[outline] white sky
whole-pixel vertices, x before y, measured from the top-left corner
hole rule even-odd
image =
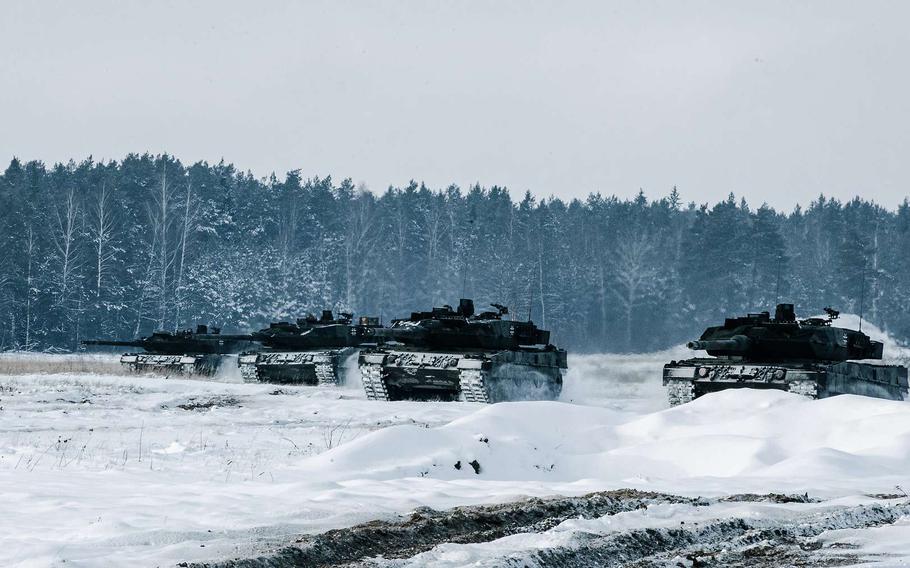
[[[845,199],[857,194],[894,208],[910,191],[910,2],[755,1],[505,2],[22,2],[0,2],[0,160],[3,168],[12,156],[53,162],[74,158],[119,159],[129,152],[169,152],[187,162],[224,159],[260,177],[300,167],[306,176],[350,177],[376,190],[418,179],[433,187],[457,184],[507,185],[515,197],[528,189],[540,196],[576,197],[594,191],[631,197],[642,187],[649,197],[660,197],[677,185],[686,201],[713,202],[733,191],[757,205],[764,201],[788,209],[824,193]]]

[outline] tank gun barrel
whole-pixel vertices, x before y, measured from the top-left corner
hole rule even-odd
[[[751,341],[748,337],[742,335],[738,335],[728,339],[701,340],[691,341],[686,344],[688,348],[694,350],[720,351],[735,352],[743,352],[749,349]]]
[[[111,340],[84,340],[80,342],[83,345],[115,346],[130,347],[142,347],[146,344],[140,340],[125,341]]]

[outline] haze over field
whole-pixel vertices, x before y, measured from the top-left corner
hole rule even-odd
[[[861,194],[893,208],[908,194],[910,166],[902,153],[910,141],[910,81],[902,70],[910,67],[910,38],[904,28],[910,5],[895,0],[866,3],[817,1],[728,3],[718,2],[420,3],[271,2],[264,6],[236,2],[166,3],[60,3],[4,2],[0,8],[0,58],[2,124],[0,163],[17,156],[25,160],[119,159],[129,152],[170,152],[187,161],[224,159],[261,176],[302,168],[305,175],[349,177],[378,191],[416,179],[438,188],[452,183],[508,186],[516,197],[528,189],[540,196],[582,197],[593,191],[629,197],[642,188],[650,198],[666,195],[677,184],[685,201],[717,202],[733,191],[757,205],[764,200],[784,211],[824,194],[844,199]]]

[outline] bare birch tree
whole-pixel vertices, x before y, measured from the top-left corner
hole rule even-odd
[[[13,300],[12,294],[10,290],[12,282],[12,278],[0,272],[0,314],[4,313],[8,314],[9,326],[5,332],[0,332],[0,351],[5,350],[8,338],[11,343],[15,344],[17,340],[16,338],[17,330],[15,312],[12,308]]]
[[[293,302],[290,287],[292,283],[292,272],[293,260],[296,256],[297,236],[298,227],[300,220],[299,194],[296,188],[285,190],[281,205],[277,238],[277,242],[280,282],[280,288],[283,292],[274,307],[271,315],[276,317],[283,316]]]
[[[149,296],[152,291],[152,283],[154,279],[154,274],[156,255],[156,242],[154,239],[148,242],[148,247],[145,254],[147,258],[145,268],[141,278],[139,278],[137,282],[139,293],[136,299],[136,318],[133,333],[133,337],[138,337],[140,332],[143,320],[145,316],[146,308]]]
[[[195,225],[198,214],[198,208],[193,200],[192,185],[188,183],[186,193],[183,210],[183,216],[179,241],[179,256],[177,266],[177,272],[175,286],[175,307],[174,328],[175,332],[180,323],[181,314],[184,298],[184,272],[187,256],[187,247],[192,227]]]
[[[637,231],[631,233],[624,238],[620,238],[614,250],[614,269],[612,290],[617,299],[625,320],[625,340],[627,348],[631,348],[634,316],[634,311],[654,288],[656,279],[659,275],[658,268],[653,262],[653,254],[656,248],[653,238],[646,233]]]
[[[57,254],[56,291],[56,305],[62,305],[68,300],[71,289],[72,281],[79,267],[77,251],[78,223],[79,209],[74,189],[70,189],[65,196],[62,204],[56,204],[54,209],[55,215],[55,225],[52,232],[52,239]]]
[[[158,329],[164,329],[168,310],[168,289],[169,276],[172,270],[176,255],[170,247],[171,243],[171,231],[174,221],[172,214],[174,198],[174,189],[168,185],[166,161],[163,165],[160,183],[157,190],[152,193],[152,200],[149,210],[149,219],[154,245],[154,260],[155,282],[157,301],[157,316],[156,320]]]
[[[345,287],[345,303],[350,308],[356,304],[355,291],[355,286],[358,281],[363,282],[366,278],[363,268],[363,258],[372,248],[376,240],[371,238],[374,231],[376,215],[375,201],[366,188],[361,186],[352,204],[352,210],[347,220],[344,245]]]
[[[95,284],[95,298],[100,299],[105,277],[109,270],[109,266],[116,255],[111,243],[114,234],[115,224],[110,199],[112,191],[108,188],[106,182],[103,182],[94,205],[92,223],[90,231],[94,246],[96,279]]]
[[[447,214],[445,210],[445,203],[432,198],[423,213],[427,245],[427,271],[430,276],[432,283],[431,293],[434,301],[443,301],[444,291],[440,289],[440,282],[444,277],[442,270],[443,265],[441,249],[444,237],[448,229],[446,222]]]
[[[538,238],[538,256],[537,260],[538,270],[538,285],[539,299],[541,314],[541,327],[546,329],[546,313],[545,290],[545,278],[543,262],[543,240]]]
[[[32,225],[29,224],[25,246],[26,260],[26,297],[25,330],[25,337],[24,350],[29,351],[32,349],[32,321],[33,317],[32,312],[33,300],[35,289],[33,278],[33,270],[36,251],[37,240]]]

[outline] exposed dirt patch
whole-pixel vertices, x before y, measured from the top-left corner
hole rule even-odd
[[[910,499],[910,495],[904,489],[899,486],[895,488],[898,492],[892,493],[885,493],[867,494],[867,496],[873,498],[882,500],[905,499]]]
[[[777,493],[757,494],[748,493],[746,494],[737,494],[724,497],[718,500],[722,502],[765,502],[785,504],[790,503],[815,503],[820,502],[820,500],[812,498],[807,494],[781,494]]]
[[[836,508],[786,519],[736,518],[686,524],[670,528],[627,529],[605,534],[574,532],[569,544],[543,549],[530,549],[524,554],[514,552],[495,560],[497,566],[578,568],[617,566],[643,568],[674,566],[685,568],[724,566],[740,567],[815,566],[843,566],[863,561],[851,545],[825,545],[818,537],[828,530],[869,528],[889,524],[910,513],[910,502]],[[546,531],[571,518],[596,518],[662,504],[684,504],[709,507],[708,501],[658,493],[621,490],[595,493],[580,497],[536,498],[498,505],[459,507],[444,512],[422,507],[399,521],[374,521],[347,528],[301,537],[291,545],[255,558],[237,559],[208,564],[180,564],[184,566],[234,568],[328,567],[392,568],[442,543],[484,543],[517,533]],[[818,503],[809,496],[770,493],[731,495],[712,502]]]
[[[686,528],[625,530],[605,535],[577,534],[572,545],[531,552],[524,558],[504,557],[499,565],[512,567],[543,566],[565,568],[600,566],[627,566],[640,568],[673,565],[687,567],[727,566],[731,567],[838,566],[856,564],[861,558],[843,547],[823,546],[817,537],[827,530],[869,528],[893,523],[910,512],[910,503],[897,505],[878,505],[846,507],[823,513],[801,516],[788,520],[744,519],[729,519]]]
[[[238,398],[230,396],[223,396],[203,399],[193,397],[187,400],[185,403],[177,404],[176,408],[189,411],[196,411],[209,410],[216,407],[241,407],[241,402]]]
[[[594,493],[581,497],[537,498],[497,505],[461,507],[442,512],[427,508],[416,510],[407,518],[400,521],[374,521],[348,528],[329,531],[319,535],[303,536],[292,545],[257,558],[231,560],[210,564],[193,564],[189,566],[254,568],[347,566],[380,555],[387,559],[411,557],[444,542],[464,543],[485,542],[520,532],[539,532],[547,530],[570,518],[592,518],[645,508],[650,505],[667,503],[706,504],[700,500],[657,493],[627,490]]]

